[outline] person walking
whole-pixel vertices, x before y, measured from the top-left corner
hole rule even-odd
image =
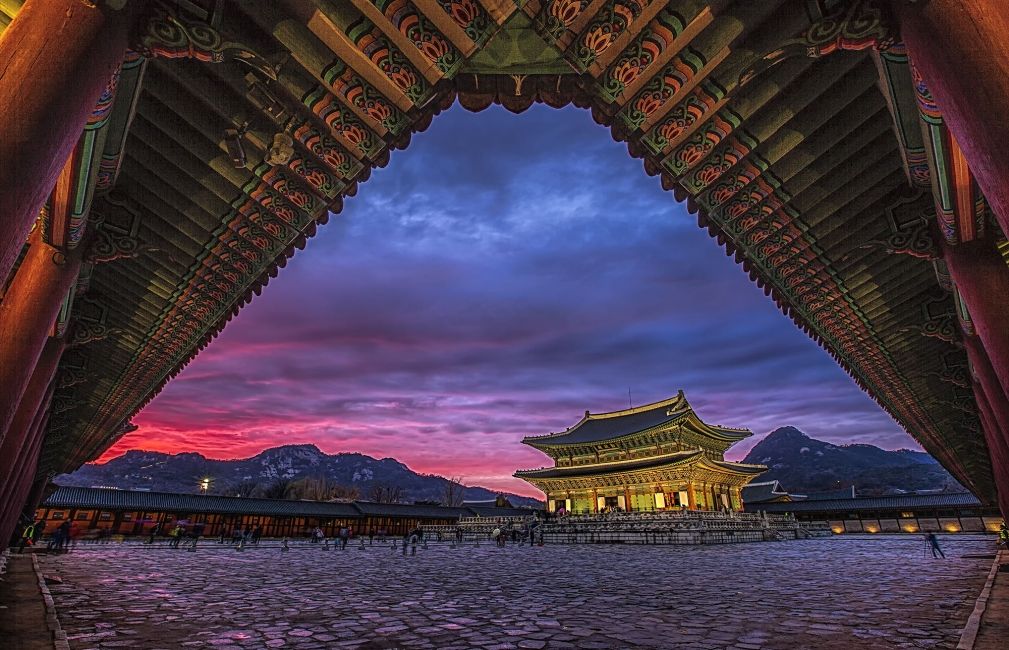
[[[932,553],[933,558],[937,558],[940,557],[945,558],[944,554],[938,543],[937,535],[933,532],[934,533],[930,533],[926,536],[926,540]]]
[[[36,534],[36,530],[40,530],[44,525],[44,521],[37,524],[32,521],[24,528],[20,541],[18,553],[23,553],[24,546],[34,546],[35,542],[37,538]]]
[[[341,550],[346,550],[348,542],[349,542],[350,532],[348,528],[344,526],[340,528],[339,534],[340,540]]]
[[[157,522],[150,532],[149,537],[147,544],[154,544],[156,536],[160,533],[161,527],[161,522]]]
[[[71,525],[70,521],[66,520],[58,527],[51,542],[51,547],[57,552],[63,551],[68,542]]]
[[[262,530],[260,526],[256,525],[252,532],[252,543],[258,545],[260,538],[262,534]]]
[[[178,548],[181,540],[184,529],[179,523],[169,533],[170,538],[169,546],[172,548]]]

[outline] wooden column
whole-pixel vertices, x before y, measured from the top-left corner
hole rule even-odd
[[[1003,444],[1009,448],[1009,398],[1003,388],[988,356],[987,351],[978,337],[965,334],[962,338],[967,355],[974,373],[975,383],[975,394],[977,398],[978,388],[982,391],[988,406],[1003,435]]]
[[[63,339],[49,338],[46,343],[7,433],[0,442],[0,512],[5,508],[5,500],[10,497],[12,479],[20,473],[19,459],[23,462],[22,451],[28,443],[41,408],[44,402],[64,348]]]
[[[13,497],[0,522],[0,544],[5,544],[12,534],[20,515],[25,509],[26,504],[37,505],[38,498],[29,498],[32,494],[41,493],[45,486],[45,479],[34,479],[42,444],[43,435],[35,435],[32,445],[28,450],[21,477],[13,493]],[[48,417],[42,417],[39,423],[38,430],[43,430],[48,420]],[[41,488],[36,488],[41,481]]]
[[[975,396],[979,411],[979,415],[989,449],[993,476],[995,480],[999,507],[1004,517],[1009,516],[1009,475],[1009,450],[1005,436],[1004,426],[1008,423],[1000,423],[993,414],[982,386],[975,381],[974,388]]]
[[[961,147],[968,164],[1004,231],[1009,233],[1009,142],[1009,39],[1009,11],[1004,0],[931,0],[924,2],[901,1],[889,3],[898,21],[901,38],[907,46],[912,62],[921,74],[943,115],[943,119]]]
[[[979,338],[965,333],[963,337],[964,346],[973,371],[974,379],[973,385],[975,397],[979,409],[999,498],[1000,509],[1005,517],[1009,517],[1009,400],[995,372],[986,350]]]
[[[1009,329],[1006,325],[1009,320],[1009,269],[990,238],[957,245],[943,245],[943,256],[953,280],[965,304],[974,328],[1002,388],[1002,393],[1009,395]]]
[[[695,498],[694,487],[693,482],[688,482],[687,485],[688,507],[689,510],[696,510],[696,503]]]
[[[108,5],[122,2],[87,2],[80,0],[28,0],[0,38],[0,61],[4,62],[0,75],[0,113],[7,121],[0,143],[0,244],[0,285],[6,280],[37,216],[78,139],[87,120],[125,54],[131,20],[139,3],[129,2],[123,11],[113,11]]]
[[[32,237],[30,247],[0,306],[0,332],[5,333],[0,339],[0,392],[0,435],[6,435],[40,357],[60,308],[71,286],[76,280],[81,263],[81,249],[77,249],[68,256],[42,241],[41,234],[37,228]]]
[[[45,428],[48,422],[48,409],[52,392],[52,386],[43,401],[35,413],[32,421],[29,425],[26,439],[13,463],[11,472],[4,482],[3,493],[3,500],[0,504],[0,529],[7,522],[9,517],[13,517],[15,522],[23,504],[18,492],[31,482],[37,469],[37,456],[35,451],[36,447],[40,448],[44,437]]]

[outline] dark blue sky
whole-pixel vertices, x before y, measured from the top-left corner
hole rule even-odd
[[[833,443],[868,442],[888,448],[919,447],[820,349],[792,325],[682,207],[583,110],[536,107],[517,117],[497,106],[475,115],[456,106],[441,116],[372,178],[224,333],[136,419],[142,428],[119,442],[105,458],[131,448],[198,451],[213,457],[247,456],[279,443],[314,442],[327,452],[354,451],[397,458],[420,471],[465,477],[467,482],[533,493],[525,484],[509,477],[513,470],[544,465],[546,457],[518,443],[523,436],[544,434],[574,424],[586,408],[596,413],[627,407],[629,388],[635,405],[666,398],[681,388],[705,421],[752,429],[756,435],[729,452],[736,459],[772,429],[789,424]]]

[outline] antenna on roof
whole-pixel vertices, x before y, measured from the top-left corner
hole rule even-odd
[[[628,388],[628,400],[629,408],[633,408],[632,404],[631,395],[631,390],[629,386]]]

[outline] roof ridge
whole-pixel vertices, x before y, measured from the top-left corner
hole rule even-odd
[[[515,474],[526,472],[539,471],[551,469],[587,468],[600,467],[608,467],[617,466],[621,464],[631,464],[640,462],[643,460],[657,460],[682,455],[684,459],[704,453],[701,449],[688,449],[649,457],[645,459],[641,458],[624,459],[595,463],[590,463],[566,466],[547,466],[533,469],[517,470]]]
[[[675,396],[636,407],[632,407],[615,411],[599,413],[594,414],[587,411],[585,419],[605,419],[627,415],[630,415],[681,402],[688,408],[691,408],[687,402],[683,391],[679,390]]]

